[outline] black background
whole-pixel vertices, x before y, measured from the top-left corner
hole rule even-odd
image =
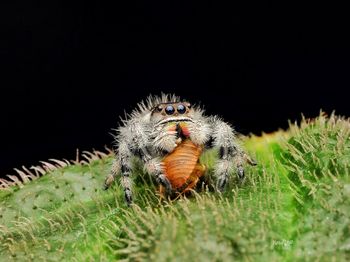
[[[1,88],[0,120],[1,125],[0,148],[0,174],[13,173],[12,168],[24,165],[28,166],[50,158],[61,158],[74,159],[77,147],[81,150],[101,149],[112,144],[111,129],[116,127],[120,115],[133,109],[135,104],[150,94],[175,93],[194,103],[204,104],[208,114],[218,114],[234,125],[239,132],[260,134],[262,130],[268,132],[287,127],[287,119],[298,120],[302,112],[308,117],[315,117],[321,108],[329,113],[333,110],[342,115],[350,115],[346,90],[349,86],[350,53],[348,37],[349,33],[349,17],[344,6],[299,3],[269,4],[238,3],[232,4],[180,1],[137,1],[119,1],[127,3],[109,3],[102,1],[72,1],[66,4],[56,1],[12,1],[8,4],[2,2],[0,10],[1,32],[0,48]]]

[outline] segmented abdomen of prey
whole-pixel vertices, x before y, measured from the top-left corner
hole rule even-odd
[[[165,174],[174,189],[179,192],[184,192],[189,190],[193,188],[197,183],[200,177],[204,174],[205,170],[205,166],[199,163],[199,159],[204,147],[196,145],[189,139],[185,139],[177,146],[173,152],[169,154],[164,157],[163,162],[165,170]]]

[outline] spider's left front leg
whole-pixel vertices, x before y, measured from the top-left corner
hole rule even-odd
[[[215,174],[217,178],[217,189],[220,191],[224,191],[226,185],[229,179],[230,173],[234,170],[236,170],[238,178],[243,181],[245,175],[243,166],[245,161],[252,165],[256,165],[256,163],[252,160],[249,157],[241,148],[238,143],[233,128],[228,124],[217,118],[213,118],[212,121],[213,134],[212,132],[213,143],[215,147],[219,148],[219,158],[215,166]]]

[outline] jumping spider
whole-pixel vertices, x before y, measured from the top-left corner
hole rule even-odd
[[[208,148],[213,147],[218,149],[219,153],[219,158],[214,167],[214,173],[217,180],[216,188],[220,191],[224,190],[230,174],[232,170],[236,170],[239,179],[244,179],[244,172],[243,165],[245,161],[254,166],[255,162],[249,158],[239,145],[233,128],[216,116],[205,116],[203,109],[197,106],[193,106],[188,102],[183,101],[178,97],[174,95],[167,95],[163,94],[159,97],[150,96],[146,101],[138,104],[138,109],[134,110],[117,130],[116,141],[117,148],[116,153],[116,158],[112,166],[111,173],[105,178],[104,188],[108,189],[117,176],[121,171],[121,184],[124,190],[125,200],[129,206],[132,202],[131,169],[132,169],[131,160],[135,155],[140,157],[147,172],[155,177],[156,181],[165,188],[165,195],[170,196],[173,192],[173,187],[166,175],[162,161],[165,156],[171,154],[184,139],[190,140],[192,144],[202,148]]]

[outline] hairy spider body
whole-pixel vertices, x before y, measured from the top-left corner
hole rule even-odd
[[[121,184],[123,188],[126,201],[129,206],[132,202],[131,163],[132,156],[138,156],[144,164],[144,170],[153,175],[158,183],[165,189],[165,196],[171,196],[175,191],[184,191],[193,188],[197,182],[199,177],[203,175],[205,168],[198,161],[204,147],[216,147],[219,152],[219,158],[214,167],[218,190],[223,191],[233,170],[237,172],[239,178],[244,179],[243,165],[246,160],[251,164],[255,164],[241,148],[238,143],[233,128],[216,116],[206,116],[200,107],[194,107],[189,103],[181,100],[176,95],[163,95],[159,96],[149,96],[146,102],[141,102],[135,110],[123,121],[123,125],[118,128],[116,138],[116,158],[112,166],[111,172],[105,181],[104,188],[107,189],[112,183],[118,174],[121,173]]]

